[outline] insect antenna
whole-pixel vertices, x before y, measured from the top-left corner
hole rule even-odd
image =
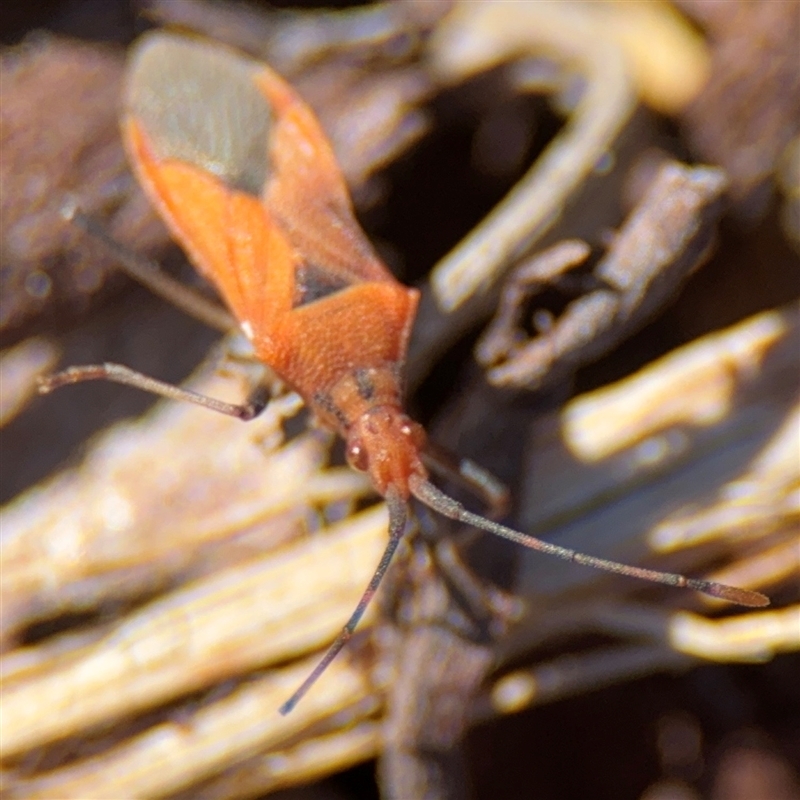
[[[407,502],[391,487],[386,496],[386,500],[389,511],[389,540],[379,563],[366,589],[351,616],[336,639],[331,645],[321,660],[305,680],[289,699],[283,703],[279,710],[282,715],[287,715],[305,695],[351,638],[354,631],[385,575],[404,532],[407,518]]]
[[[687,588],[743,606],[762,607],[769,605],[769,599],[761,593],[743,589],[712,581],[689,578],[682,575],[640,568],[588,555],[535,538],[470,512],[458,502],[442,492],[427,480],[412,476],[410,480],[410,488],[416,498],[445,517],[471,525],[521,545],[559,558],[605,571],[676,587]]]

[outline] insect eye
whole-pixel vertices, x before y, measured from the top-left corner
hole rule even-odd
[[[347,449],[347,460],[351,467],[359,471],[364,472],[368,470],[369,462],[369,458],[368,454],[360,441],[355,441],[350,444]]]

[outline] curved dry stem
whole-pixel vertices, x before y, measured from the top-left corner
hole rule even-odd
[[[557,221],[566,202],[611,146],[629,118],[636,100],[621,50],[598,34],[592,19],[579,4],[537,3],[462,3],[442,24],[431,42],[431,60],[437,72],[452,82],[519,56],[548,56],[566,71],[578,73],[586,82],[584,92],[563,132],[556,138],[501,203],[446,256],[434,268],[430,281],[438,303],[446,312],[456,309],[475,293],[487,289],[511,264],[511,260],[533,244]]]

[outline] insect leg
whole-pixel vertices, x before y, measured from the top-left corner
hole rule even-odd
[[[521,616],[523,604],[519,599],[481,581],[464,561],[455,543],[450,539],[443,539],[435,543],[435,553],[436,561],[446,580],[467,605],[473,617],[477,620],[491,624],[495,621],[503,626],[509,621]]]
[[[471,460],[454,455],[441,446],[429,441],[422,455],[426,467],[443,477],[456,481],[482,500],[489,506],[489,517],[503,517],[507,511],[510,499],[508,488],[490,472]]]
[[[225,309],[161,271],[156,263],[133,253],[111,237],[100,223],[81,212],[73,201],[62,206],[61,214],[63,218],[79,227],[100,243],[118,260],[120,268],[127,274],[152,292],[208,326],[226,333],[238,327],[234,318]]]
[[[258,387],[247,402],[241,405],[229,403],[197,393],[151,377],[119,364],[107,363],[98,365],[73,366],[61,372],[39,379],[38,388],[40,393],[45,394],[65,385],[91,380],[105,380],[131,386],[169,399],[190,402],[220,413],[247,421],[253,419],[262,411],[266,404],[262,387]]]

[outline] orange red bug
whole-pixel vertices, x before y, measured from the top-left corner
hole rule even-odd
[[[769,600],[759,593],[677,575],[636,568],[589,556],[542,541],[471,513],[432,484],[422,458],[426,448],[425,431],[403,412],[402,383],[407,345],[419,298],[419,291],[400,285],[383,264],[355,220],[346,184],[327,140],[312,112],[289,85],[266,65],[219,45],[163,31],[144,35],[131,53],[125,91],[122,131],[133,168],[157,210],[199,271],[217,288],[259,358],[301,395],[322,423],[345,438],[349,464],[367,473],[389,507],[389,541],[376,571],[353,614],[314,671],[279,710],[288,714],[347,642],[384,576],[405,529],[408,499],[413,496],[442,515],[483,529],[533,549],[605,570],[696,590],[743,605],[764,606]],[[259,410],[251,404],[236,406],[200,397],[116,365],[72,368],[43,382],[43,390],[86,379],[106,378],[198,403],[243,418],[251,418]]]

